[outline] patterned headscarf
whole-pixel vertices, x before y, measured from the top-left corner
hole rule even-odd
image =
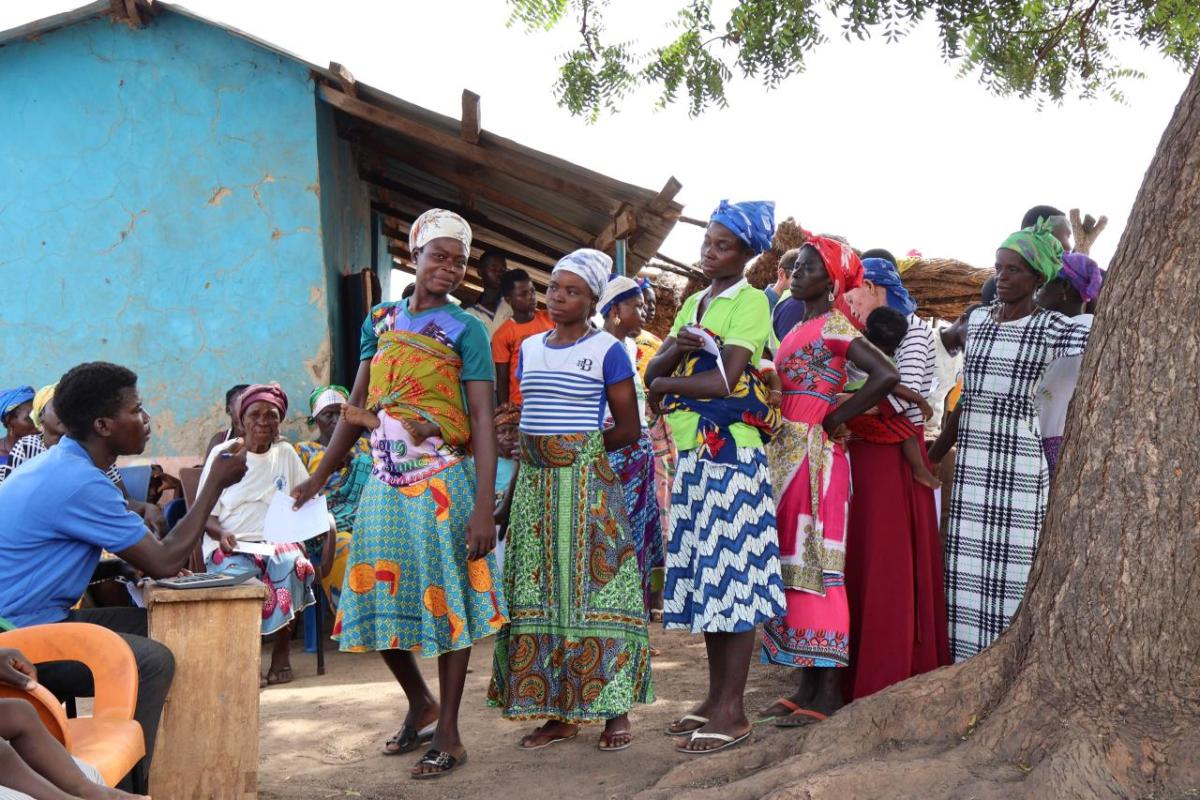
[[[1034,225],[1012,234],[1001,244],[1001,249],[1009,249],[1021,255],[1030,267],[1048,281],[1054,279],[1063,267],[1063,247],[1060,241],[1054,236],[1055,224],[1052,219],[1041,219]]]
[[[6,422],[8,417],[21,405],[34,399],[35,391],[31,386],[27,385],[0,391],[0,422]]]
[[[348,402],[350,394],[348,390],[341,386],[332,384],[318,387],[309,395],[310,422],[314,421],[317,415],[327,407]]]
[[[497,428],[502,425],[515,424],[519,424],[521,413],[521,406],[510,402],[505,402],[496,407],[494,414],[494,424]]]
[[[640,297],[642,293],[642,288],[636,280],[623,276],[611,276],[599,301],[599,313],[605,318],[614,306],[630,298]]]
[[[812,246],[820,255],[833,285],[835,300],[842,297],[847,291],[861,287],[864,273],[863,264],[859,257],[847,243],[831,237],[807,234],[804,245]]]
[[[1065,279],[1077,292],[1084,302],[1090,302],[1098,297],[1103,283],[1104,274],[1095,261],[1083,253],[1071,252],[1063,254],[1063,265],[1059,277]]]
[[[288,405],[288,399],[286,394],[277,383],[251,385],[240,394],[235,402],[235,412],[238,419],[243,419],[246,411],[257,402],[266,402],[275,406],[280,412],[281,418],[286,416]]]
[[[881,258],[869,258],[862,261],[864,272],[864,279],[886,289],[887,303],[889,307],[903,314],[907,317],[916,311],[917,305],[904,286],[896,267],[891,261]]]
[[[583,247],[561,258],[552,271],[552,275],[561,271],[569,272],[577,275],[585,281],[591,290],[594,297],[598,300],[602,297],[613,265],[612,258],[600,251]]]
[[[463,243],[469,252],[472,240],[472,231],[465,219],[453,212],[441,209],[431,209],[420,215],[413,223],[409,233],[409,248],[410,252],[427,244],[434,239],[445,237],[455,239]]]
[[[30,418],[34,425],[38,430],[42,430],[42,416],[45,408],[52,399],[56,388],[58,384],[53,384],[40,388],[34,396]]]
[[[748,201],[731,204],[724,198],[710,216],[710,222],[716,222],[727,228],[758,255],[771,248],[775,228],[774,217],[774,209],[775,205],[773,201]]]

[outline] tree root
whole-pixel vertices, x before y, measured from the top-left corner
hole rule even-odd
[[[1061,687],[1047,685],[1024,659],[1013,660],[1007,650],[1026,644],[1010,637],[971,661],[923,675],[847,706],[828,721],[798,730],[756,730],[752,746],[681,763],[639,796],[639,800],[829,800],[862,797],[998,800],[1045,797],[1108,800],[1143,796],[1200,797],[1200,731],[1197,726],[1175,725],[1168,730],[1147,720],[1118,720],[1095,709],[1081,712],[1079,698],[1065,699]]]

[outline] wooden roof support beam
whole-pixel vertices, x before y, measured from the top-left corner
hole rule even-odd
[[[358,88],[357,81],[349,70],[343,65],[337,62],[330,62],[329,66],[329,70],[336,78],[342,91],[347,95],[353,98],[358,98]]]
[[[421,142],[469,162],[492,168],[530,184],[570,198],[594,209],[613,214],[621,204],[617,199],[577,182],[566,180],[535,161],[513,153],[472,144],[404,116],[368,103],[331,87],[323,85],[318,89],[321,99],[343,112],[407,138]]]
[[[464,141],[477,146],[480,141],[482,131],[481,118],[480,96],[464,88],[462,96],[461,137]]]
[[[649,209],[656,212],[661,213],[668,211],[675,197],[682,188],[682,184],[673,176],[671,176],[660,191],[658,195],[649,203]]]
[[[612,223],[596,237],[592,245],[595,249],[607,252],[615,246],[616,240],[630,237],[637,228],[637,219],[636,214],[632,208],[624,206],[614,218]]]
[[[382,189],[402,195],[430,207],[443,208],[463,216],[475,227],[489,230],[528,250],[550,259],[552,264],[565,253],[562,249],[546,244],[527,234],[490,219],[477,211],[458,204],[449,202],[391,180],[386,176],[364,170],[359,176],[366,182]]]
[[[124,22],[133,27],[143,28],[150,16],[154,13],[152,7],[152,0],[111,0],[111,8],[114,19]]]
[[[357,132],[342,132],[343,137],[357,143],[361,154],[365,152],[400,162],[479,197],[517,213],[560,233],[563,237],[582,244],[592,240],[595,234],[510,194],[498,189],[479,177],[441,165],[416,153],[387,146]]]
[[[515,248],[501,240],[496,240],[485,230],[478,230],[472,242],[471,257],[476,262],[486,249],[491,249],[503,255],[509,261],[525,269],[533,276],[544,275],[543,283],[548,281],[549,273],[556,260],[534,258],[521,251],[519,247]],[[385,221],[383,233],[397,242],[406,243],[411,224],[408,220],[408,212],[389,207],[381,203],[372,203],[373,210],[382,216]]]

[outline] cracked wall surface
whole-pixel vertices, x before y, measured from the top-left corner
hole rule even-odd
[[[224,426],[223,394],[234,383],[278,380],[292,398],[291,428],[302,425],[307,395],[329,366],[329,298],[322,227],[314,93],[306,67],[197,21],[166,12],[140,31],[102,19],[71,26],[33,40],[0,48],[0,107],[0,276],[8,290],[0,325],[0,384],[47,384],[78,362],[101,359],[125,364],[139,373],[142,396],[156,423],[149,455],[184,456],[199,453],[210,434]]]

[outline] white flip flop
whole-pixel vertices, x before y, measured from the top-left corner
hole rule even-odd
[[[681,747],[676,748],[677,752],[689,755],[707,755],[719,752],[733,747],[749,738],[752,731],[748,731],[740,737],[734,737],[720,733],[706,733],[694,732],[688,741],[694,741],[698,739],[715,739],[725,742],[721,746],[714,748],[702,750],[692,750]]]
[[[685,714],[666,728],[664,732],[666,735],[674,737],[689,736],[693,734],[699,727],[702,727],[708,723],[709,719],[701,716],[690,714]],[[671,729],[672,726],[691,721],[697,722],[701,724],[696,728],[680,731]]]

